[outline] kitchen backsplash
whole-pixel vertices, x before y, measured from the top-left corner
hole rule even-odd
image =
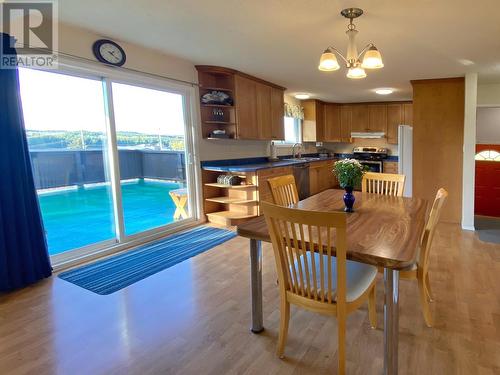
[[[388,149],[390,155],[398,156],[398,145],[388,144],[385,138],[380,139],[354,139],[353,143],[323,143],[323,148],[336,153],[351,153],[354,147],[364,146],[368,146],[383,147]]]

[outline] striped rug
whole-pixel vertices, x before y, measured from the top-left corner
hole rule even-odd
[[[235,237],[237,233],[227,230],[205,226],[201,226],[194,229],[171,236],[165,239],[136,248],[125,253],[108,258],[94,263],[61,273],[60,278],[100,295],[107,295],[126,287],[136,282],[210,249]]]

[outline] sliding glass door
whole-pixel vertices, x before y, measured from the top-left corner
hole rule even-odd
[[[25,124],[35,183],[38,194],[50,254],[54,255],[108,240],[115,242],[115,222],[106,157],[107,134],[106,129],[106,116],[104,112],[102,82],[98,79],[89,79],[60,74],[26,69],[20,69],[20,85]]]
[[[131,235],[166,225],[177,220],[187,219],[189,215],[188,189],[186,185],[185,126],[183,100],[183,95],[119,83],[112,83],[112,91],[117,144],[118,150],[125,235]],[[180,213],[175,216],[176,208]]]
[[[146,87],[115,81],[109,78],[67,75],[60,73],[20,69],[21,96],[34,176],[51,256],[85,254],[122,243],[132,242],[193,220],[194,185],[194,169],[186,163],[192,146],[190,129],[186,120],[187,94],[179,91]]]

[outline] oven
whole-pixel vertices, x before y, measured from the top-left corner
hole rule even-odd
[[[369,172],[382,173],[383,173],[383,163],[382,161],[370,160],[359,160],[360,164],[369,168]]]

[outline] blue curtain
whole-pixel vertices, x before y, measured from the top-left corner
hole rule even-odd
[[[8,291],[26,286],[52,274],[43,225],[32,173],[30,157],[25,133],[21,103],[18,73],[17,69],[0,68],[0,291]],[[9,46],[10,36],[0,32],[2,40],[0,58],[5,54],[15,54],[15,50]]]

